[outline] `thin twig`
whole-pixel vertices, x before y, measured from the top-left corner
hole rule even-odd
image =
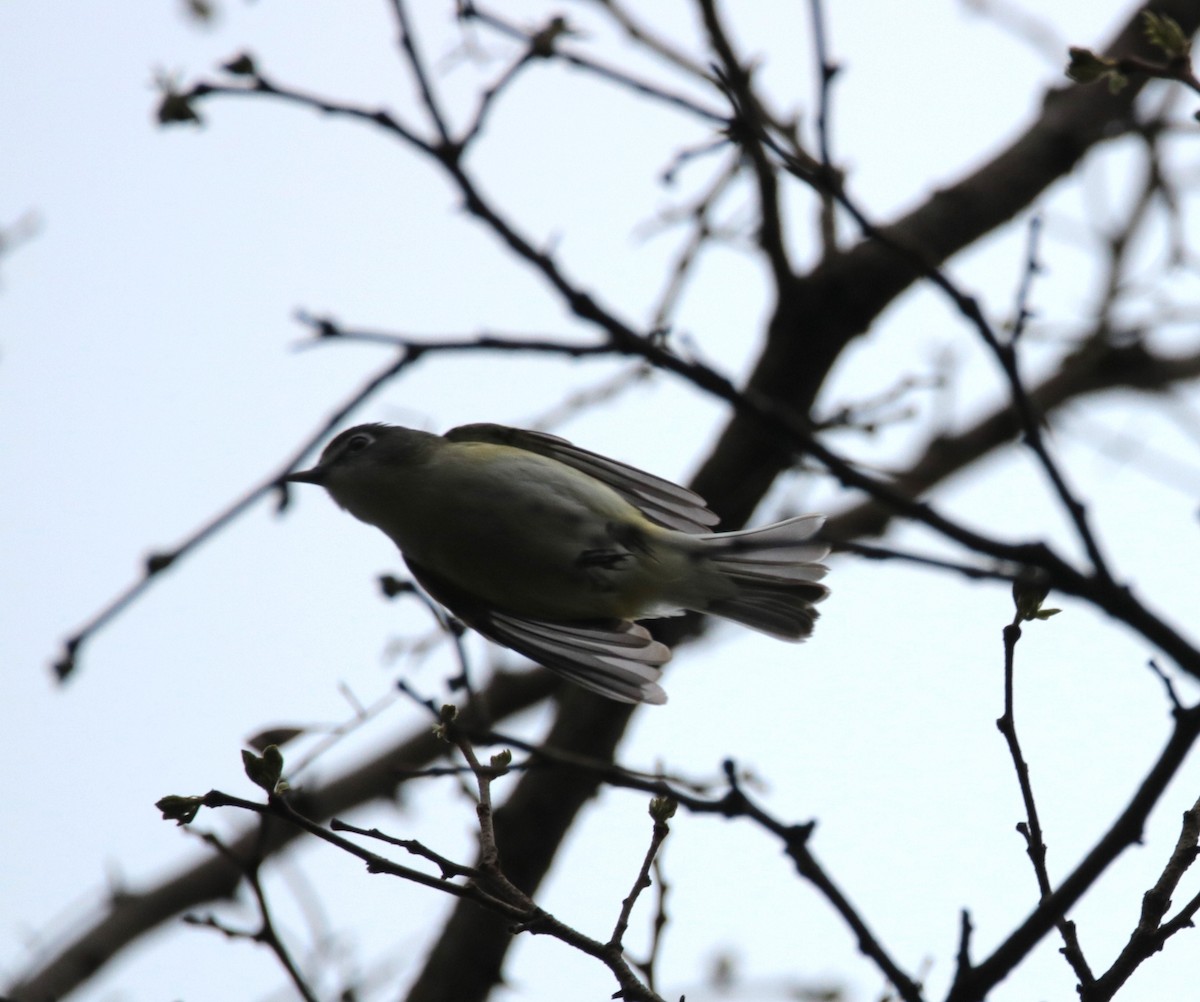
[[[597,5],[605,10],[613,20],[630,38],[667,62],[699,81],[706,83],[712,83],[711,72],[707,66],[691,57],[667,38],[653,32],[642,23],[635,20],[633,15],[615,0],[597,0]]]
[[[406,57],[404,61],[414,76],[424,105],[440,137],[443,147],[451,144],[450,132],[444,115],[431,87],[427,69],[418,49],[409,18],[404,0],[391,0],[400,34],[400,42]]]
[[[637,965],[644,975],[648,985],[655,990],[657,984],[656,975],[657,963],[664,940],[664,933],[669,921],[666,903],[670,893],[671,887],[665,876],[661,858],[656,856],[653,863],[654,885],[657,889],[655,914],[652,922],[650,947],[645,961]]]
[[[851,553],[869,560],[882,561],[892,560],[915,565],[949,571],[971,580],[1012,581],[1019,572],[1019,567],[1012,565],[1008,567],[984,567],[907,551],[892,547],[885,547],[845,540],[833,543],[834,552]]]
[[[818,71],[817,131],[818,137],[818,149],[821,172],[830,177],[841,176],[834,165],[832,153],[832,84],[840,68],[829,58],[825,13],[822,0],[810,0],[810,15],[813,43]],[[837,248],[836,203],[830,192],[817,189],[821,207],[821,230],[825,255],[834,253]]]
[[[1020,340],[1030,319],[1034,316],[1029,306],[1034,279],[1042,270],[1038,256],[1039,241],[1042,230],[1041,216],[1035,215],[1030,218],[1027,234],[1026,264],[1017,289],[1016,302],[1010,338],[1010,344],[1015,347]]]
[[[1140,842],[1146,820],[1200,734],[1200,707],[1192,707],[1175,715],[1174,729],[1165,746],[1124,809],[1078,865],[987,958],[957,980],[945,1002],[971,1002],[982,998],[1011,971],[1056,924],[1100,877],[1125,849]]]
[[[654,821],[652,831],[651,839],[638,874],[629,893],[624,899],[608,945],[618,949],[623,949],[623,941],[632,911],[641,892],[651,886],[650,871],[656,860],[662,845],[670,831],[667,820],[674,812],[674,802],[666,798],[652,802],[650,812]]]
[[[232,807],[262,815],[278,817],[363,861],[369,872],[395,876],[454,896],[467,898],[503,914],[516,921],[527,921],[531,918],[529,910],[490,893],[477,883],[460,885],[395,862],[362,847],[310,819],[292,807],[284,798],[272,796],[266,804],[257,803],[213,789],[202,797],[203,806],[210,808]]]
[[[1106,972],[1079,994],[1081,1002],[1108,1002],[1141,964],[1162,949],[1167,939],[1183,929],[1191,927],[1200,905],[1200,895],[1194,896],[1169,922],[1164,920],[1180,881],[1200,853],[1200,799],[1183,816],[1181,830],[1172,854],[1154,886],[1144,894],[1141,912],[1135,929],[1128,942]]]
[[[477,104],[474,115],[459,141],[459,145],[464,149],[470,146],[482,133],[489,116],[499,95],[512,84],[521,71],[532,64],[533,58],[531,51],[527,51],[518,58],[499,76],[495,82],[483,91]]]
[[[816,188],[818,192],[830,191],[844,210],[851,215],[865,238],[876,242],[905,259],[921,274],[948,297],[960,313],[976,330],[999,364],[1008,386],[1013,405],[1020,418],[1024,437],[1072,522],[1088,555],[1094,571],[1105,585],[1117,587],[1091,525],[1084,505],[1067,484],[1065,476],[1048,450],[1042,433],[1040,416],[1033,406],[1018,367],[1015,352],[998,338],[976,298],[960,289],[946,273],[917,248],[906,246],[876,226],[849,195],[842,181],[828,176],[814,176],[811,163],[797,156],[770,135],[759,134],[760,143],[781,157],[785,169]]]
[[[1046,863],[1047,849],[1034,795],[1029,767],[1021,749],[1015,722],[1015,652],[1022,633],[1020,626],[1021,612],[1017,611],[1013,620],[1004,630],[1004,711],[996,723],[1007,744],[1024,805],[1026,820],[1016,826],[1025,841],[1027,853],[1033,866],[1041,900],[1045,900],[1053,893]],[[1075,925],[1064,913],[1055,922],[1064,943],[1062,953],[1074,971],[1080,985],[1086,987],[1094,981],[1094,976],[1083,953]]]
[[[719,110],[708,108],[689,97],[661,86],[573,50],[556,39],[550,52],[539,53],[546,58],[555,58],[608,82],[700,118],[712,124],[725,123],[725,117]],[[493,11],[485,10],[474,2],[463,2],[460,14],[462,20],[483,23],[499,33],[527,44],[532,44],[537,33],[514,24]]]
[[[267,946],[274,954],[296,989],[307,1002],[318,1002],[317,996],[297,966],[285,944],[278,934],[260,877],[262,857],[257,855],[250,859],[239,858],[216,834],[208,833],[202,836],[203,840],[229,861],[240,867],[257,903],[260,919],[260,927],[258,931],[245,937]],[[207,924],[220,929],[228,935],[232,935],[231,931],[219,925],[212,919]]]
[[[365,837],[372,838],[403,849],[411,854],[432,862],[440,868],[442,878],[461,877],[475,878],[479,875],[476,868],[460,864],[436,852],[417,840],[400,838],[386,834],[377,828],[364,829],[334,817],[330,822],[331,830],[337,832],[345,831]]]
[[[619,939],[603,944],[567,926],[535,906],[531,899],[511,882],[503,871],[495,832],[491,785],[496,778],[505,774],[510,756],[507,751],[493,756],[488,767],[481,764],[470,741],[455,729],[453,708],[447,708],[442,715],[446,736],[459,750],[470,766],[477,780],[478,798],[476,807],[480,837],[480,857],[478,868],[481,877],[496,894],[525,906],[530,918],[519,927],[535,933],[550,932],[563,941],[601,960],[609,969],[620,985],[620,998],[642,1002],[662,1002],[658,995],[640,980],[624,957]]]
[[[170,551],[156,553],[147,559],[144,575],[118,595],[64,641],[63,652],[53,667],[59,682],[65,682],[77,668],[81,648],[89,639],[106,626],[139,597],[163,571],[174,565],[236,519],[266,495],[279,493],[281,510],[288,502],[288,491],[281,479],[310,454],[329,432],[417,358],[410,353],[402,351],[399,357],[373,375],[332,413],[276,471],[186,537]]]
[[[758,241],[773,272],[776,285],[782,287],[794,280],[794,270],[790,261],[783,229],[784,214],[781,208],[778,175],[758,137],[767,135],[771,119],[763,112],[763,108],[752,88],[750,73],[739,61],[727,31],[717,10],[716,0],[698,0],[708,38],[721,66],[721,85],[732,95],[737,96],[733,106],[742,114],[736,114],[729,120],[728,131],[749,158],[758,194]]]

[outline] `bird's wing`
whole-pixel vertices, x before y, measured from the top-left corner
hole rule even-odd
[[[489,423],[480,423],[455,427],[443,436],[450,441],[474,441],[505,445],[525,450],[559,461],[601,481],[619,493],[652,521],[665,527],[689,533],[708,533],[719,521],[719,517],[707,508],[703,499],[693,491],[624,463],[578,447],[565,439],[542,432],[520,429]]]
[[[652,638],[644,627],[629,621],[593,621],[569,624],[541,621],[492,612],[485,623],[475,626],[484,635],[558,673],[579,686],[621,702],[663,704],[668,697],[656,681],[661,677],[663,664],[671,658],[670,648]]]
[[[468,593],[406,557],[410,571],[430,595],[482,635],[533,660],[582,687],[620,702],[664,704],[667,696],[657,682],[663,672],[661,666],[671,659],[671,649],[651,637],[647,630],[633,622],[619,620],[551,622],[510,615],[486,607]]]

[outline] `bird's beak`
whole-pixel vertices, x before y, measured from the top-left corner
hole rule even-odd
[[[292,483],[307,483],[321,485],[325,482],[327,470],[319,465],[309,470],[296,471],[284,477],[282,481]]]

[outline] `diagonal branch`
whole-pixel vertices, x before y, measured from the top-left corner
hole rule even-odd
[[[1147,818],[1200,735],[1200,708],[1194,707],[1176,712],[1173,731],[1162,751],[1126,807],[1088,854],[1050,895],[1043,897],[1032,913],[983,961],[967,971],[960,971],[946,1002],[979,1002],[1024,959],[1033,948],[1075,904],[1125,849],[1140,842]]]
[[[943,186],[908,214],[877,229],[895,245],[919,249],[928,262],[939,264],[1024,210],[1051,184],[1074,169],[1087,151],[1127,130],[1141,81],[1135,80],[1116,97],[1099,87],[1072,86],[1049,91],[1039,115],[1008,147],[967,176]],[[877,317],[921,276],[913,263],[869,238],[843,253],[828,256],[812,271],[780,289],[766,342],[749,379],[749,388],[802,414],[808,413],[830,370],[852,340],[868,330]],[[763,436],[755,420],[747,414],[733,414],[692,486],[711,500],[720,496],[719,511],[731,525],[744,523],[775,478],[792,463],[790,452]],[[1107,49],[1108,53],[1146,52],[1139,13],[1134,14]],[[1200,7],[1188,0],[1167,0],[1155,6],[1192,34],[1200,24]]]
[[[112,899],[96,918],[66,943],[56,944],[34,969],[8,988],[6,994],[17,1000],[61,999],[95,975],[121,951],[172,918],[198,905],[232,897],[243,877],[242,868],[219,854],[183,869],[154,886]],[[446,746],[423,725],[411,736],[404,738],[352,772],[325,785],[305,790],[298,801],[309,818],[326,819],[348,812],[374,799],[390,797],[414,772],[445,756]],[[551,673],[539,672],[497,676],[481,695],[481,703],[488,707],[491,719],[503,720],[544,700],[558,685]],[[274,824],[261,839],[257,828],[229,841],[229,854],[239,859],[269,856],[287,847],[299,833],[294,829]],[[472,720],[469,706],[463,716],[464,726]]]

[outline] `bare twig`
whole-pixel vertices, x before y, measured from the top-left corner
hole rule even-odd
[[[112,898],[94,919],[71,933],[66,941],[54,944],[45,957],[7,989],[13,998],[43,999],[64,997],[93,975],[124,948],[159,925],[165,919],[206,902],[228,898],[242,879],[242,869],[221,856],[214,856],[186,865],[156,884]],[[445,754],[445,743],[434,738],[427,726],[421,726],[355,769],[327,783],[304,788],[300,794],[307,816],[332,817],[395,791],[405,779],[401,767],[433,762]],[[542,701],[557,688],[557,680],[547,672],[528,672],[517,675],[504,674],[494,677],[486,689],[487,704],[496,719],[503,719]],[[272,825],[269,832],[257,824],[228,842],[231,851],[240,858],[276,854],[291,844],[299,829]],[[460,722],[468,725],[473,711],[468,704]]]
[[[371,377],[344,402],[334,409],[329,418],[273,473],[189,535],[169,551],[155,553],[147,558],[144,575],[117,596],[65,640],[62,654],[53,667],[59,682],[66,681],[77,668],[80,650],[83,645],[140,597],[159,575],[235,520],[266,495],[278,492],[281,510],[287,504],[288,492],[281,479],[299,464],[329,432],[416,359],[411,353],[402,352],[399,358],[391,362]]]
[[[666,904],[671,888],[665,876],[661,858],[656,856],[653,863],[654,884],[657,889],[655,912],[652,925],[650,946],[645,960],[637,965],[644,975],[647,983],[651,988],[657,990],[656,970],[665,931],[669,921]]]
[[[809,4],[813,43],[818,70],[817,128],[820,172],[829,178],[841,177],[841,172],[835,167],[832,152],[832,84],[840,69],[829,57],[826,23],[823,0],[810,0]],[[821,207],[821,231],[825,254],[833,254],[837,249],[836,202],[825,184],[817,185],[817,193]]]
[[[1161,875],[1152,888],[1145,893],[1137,925],[1128,942],[1108,970],[1092,984],[1080,989],[1080,1002],[1108,1002],[1141,964],[1162,949],[1167,939],[1183,929],[1191,927],[1200,905],[1200,895],[1193,896],[1173,918],[1164,922],[1180,880],[1195,861],[1200,851],[1200,799],[1183,816],[1181,830],[1175,847]]]
[[[1025,809],[1026,821],[1017,824],[1017,830],[1025,841],[1026,849],[1034,870],[1040,897],[1043,901],[1051,895],[1052,888],[1046,864],[1047,849],[1034,795],[1029,767],[1022,751],[1016,729],[1014,687],[1016,646],[1021,636],[1022,613],[1019,608],[1012,621],[1004,630],[1004,712],[995,724],[1005,739],[1013,764]],[[1055,922],[1064,943],[1063,954],[1074,971],[1080,985],[1086,987],[1094,981],[1094,976],[1083,953],[1075,925],[1064,913]]]
[[[623,943],[632,911],[641,892],[651,886],[650,870],[655,864],[662,845],[670,831],[667,821],[674,814],[676,803],[669,798],[657,798],[650,804],[650,814],[654,821],[650,842],[639,872],[631,890],[623,901],[620,912],[609,941],[610,946],[624,950]]]
[[[946,1002],[972,1002],[985,997],[990,989],[1006,976],[1099,878],[1125,849],[1140,842],[1146,819],[1200,734],[1200,707],[1193,707],[1175,715],[1174,729],[1165,746],[1124,809],[1078,865],[986,959],[965,973],[961,972]]]
[[[759,243],[779,286],[793,280],[794,273],[785,243],[777,172],[769,160],[766,147],[757,138],[766,134],[773,121],[764,111],[752,88],[750,73],[739,61],[717,9],[717,0],[698,0],[706,31],[721,66],[721,83],[730,95],[737,113],[730,118],[728,132],[744,151],[750,162],[758,194]]]
[[[668,39],[652,31],[641,22],[637,21],[631,13],[616,0],[597,0],[597,5],[603,8],[620,28],[633,40],[675,67],[699,81],[712,83],[712,76],[709,68],[699,61],[694,59]]]
[[[317,1002],[316,995],[299,969],[277,931],[260,877],[261,860],[257,860],[247,871],[248,881],[256,900],[261,918],[261,929],[255,938],[270,948],[286,971],[293,985],[307,1002]]]
[[[1039,241],[1042,229],[1041,216],[1035,215],[1030,218],[1028,226],[1026,262],[1018,287],[1015,307],[1010,336],[1010,344],[1014,346],[1020,341],[1028,322],[1033,316],[1029,303],[1031,297],[1034,278],[1042,271],[1038,256]]]
[[[617,86],[695,116],[710,123],[724,123],[724,117],[719,110],[706,107],[690,97],[634,75],[589,56],[576,52],[556,38],[552,48],[538,54],[548,58],[555,58]],[[488,10],[473,2],[462,2],[460,6],[460,19],[484,24],[501,34],[531,46],[538,32],[529,30],[514,24],[495,12]]]
[[[404,0],[390,0],[395,14],[400,36],[400,41],[405,57],[404,62],[413,74],[424,105],[439,135],[443,147],[451,144],[450,131],[444,114],[430,84],[428,71],[418,49]]]

